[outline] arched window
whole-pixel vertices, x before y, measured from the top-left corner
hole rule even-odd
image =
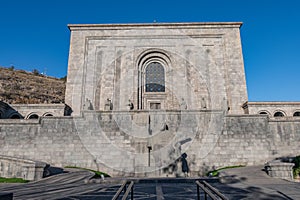
[[[17,114],[13,114],[10,118],[11,119],[21,119],[21,116]]]
[[[262,112],[259,112],[259,114],[264,115],[268,115],[268,113],[264,111],[260,111]]]
[[[284,114],[281,112],[279,111],[275,113],[274,116],[275,117],[284,117]]]
[[[300,117],[300,111],[298,111],[294,113],[293,116],[296,117]]]
[[[158,62],[152,62],[148,64],[145,71],[146,75],[146,92],[165,92],[165,72],[163,65]]]
[[[54,116],[52,114],[48,113],[48,114],[43,115],[49,117],[50,117]]]
[[[29,116],[28,119],[38,119],[40,117],[36,114],[33,114]]]

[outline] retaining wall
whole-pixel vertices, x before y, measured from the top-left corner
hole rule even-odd
[[[267,116],[257,115],[226,115],[220,111],[181,111],[151,112],[105,112],[85,111],[82,117],[62,117],[42,118],[35,120],[0,120],[0,151],[2,155],[42,161],[58,167],[77,166],[95,169],[107,172],[114,176],[123,176],[127,175],[134,176],[178,176],[181,172],[179,156],[186,151],[191,175],[201,175],[206,171],[219,167],[237,165],[251,165],[262,164],[277,157],[300,154],[300,120],[270,120]],[[152,148],[149,159],[148,148],[149,144]],[[150,128],[153,135],[148,136]],[[163,129],[167,123],[167,131]],[[148,162],[150,159],[150,167]]]

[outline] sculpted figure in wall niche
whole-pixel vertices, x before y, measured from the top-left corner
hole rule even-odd
[[[129,98],[129,103],[127,104],[128,108],[128,110],[133,110],[134,108],[134,106],[130,99]]]
[[[91,102],[87,97],[83,106],[83,110],[93,110],[93,106]]]
[[[181,110],[187,110],[187,105],[183,97],[181,100],[181,102],[180,106]]]
[[[107,98],[104,109],[105,110],[109,111],[107,110],[113,110],[113,104],[111,99],[109,98]]]
[[[230,109],[228,101],[225,97],[223,98],[223,102],[222,109],[226,112],[228,112]]]
[[[204,97],[202,97],[201,100],[201,108],[203,109],[207,109],[206,101]]]

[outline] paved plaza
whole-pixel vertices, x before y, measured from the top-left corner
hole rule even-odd
[[[93,174],[87,171],[74,171],[45,178],[41,181],[24,184],[0,184],[0,192],[13,192],[15,200],[22,199],[54,199],[73,200],[77,199],[84,200],[91,200],[96,199],[107,200],[112,198],[124,180],[116,178],[108,178],[104,181],[96,182],[90,181],[88,184],[86,180],[91,178]],[[220,181],[217,179],[204,179],[230,199],[289,199],[300,199],[300,183],[290,182],[284,180],[271,178],[262,171],[262,166],[257,167],[247,167],[224,170],[221,173]],[[197,194],[195,180],[194,178],[150,178],[148,179],[131,179],[135,182],[134,187],[134,199],[153,200],[162,200],[197,199]],[[204,197],[202,192],[201,197]]]

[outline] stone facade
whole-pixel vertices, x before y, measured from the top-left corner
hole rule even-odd
[[[57,109],[49,105],[10,105],[21,114],[28,117],[28,109],[39,110],[39,119],[0,120],[0,150],[3,155],[43,161],[58,167],[75,166],[97,169],[108,173],[113,176],[181,176],[181,154],[186,153],[191,176],[198,176],[214,168],[236,165],[251,165],[262,164],[277,157],[300,155],[300,119],[296,114],[300,109],[300,102],[247,102],[247,94],[240,38],[240,23],[179,23],[157,24],[146,24],[69,25],[71,36],[67,84],[65,101],[70,107],[67,111],[73,111],[72,116],[61,117],[63,107]],[[47,109],[53,109],[54,117],[44,117]],[[283,111],[283,116],[277,117],[277,111]],[[267,110],[266,114],[260,113]]]
[[[2,101],[0,101],[0,119],[26,119],[37,118],[47,116],[45,117],[56,116],[63,116],[68,115],[70,114],[69,107],[64,104],[8,104]]]
[[[245,111],[245,114],[265,114],[272,118],[277,117],[283,117],[287,118],[292,117],[300,117],[300,102],[246,102],[243,107]],[[282,115],[276,116],[276,112],[277,114],[282,113]]]
[[[66,95],[65,101],[74,111],[73,115],[79,115],[87,99],[91,101],[95,110],[105,110],[107,99],[111,100],[115,110],[127,110],[128,99],[132,102],[136,110],[149,110],[152,104],[158,104],[163,109],[168,110],[179,109],[182,102],[186,103],[188,110],[199,110],[203,108],[212,109],[223,109],[224,105],[230,108],[229,113],[236,114],[243,114],[242,104],[247,101],[247,95],[240,36],[240,29],[241,23],[179,23],[159,24],[133,24],[69,25],[71,32],[71,38]],[[146,70],[151,63],[158,63],[163,66],[162,72],[165,79],[163,84],[165,92],[146,92],[147,78]]]

